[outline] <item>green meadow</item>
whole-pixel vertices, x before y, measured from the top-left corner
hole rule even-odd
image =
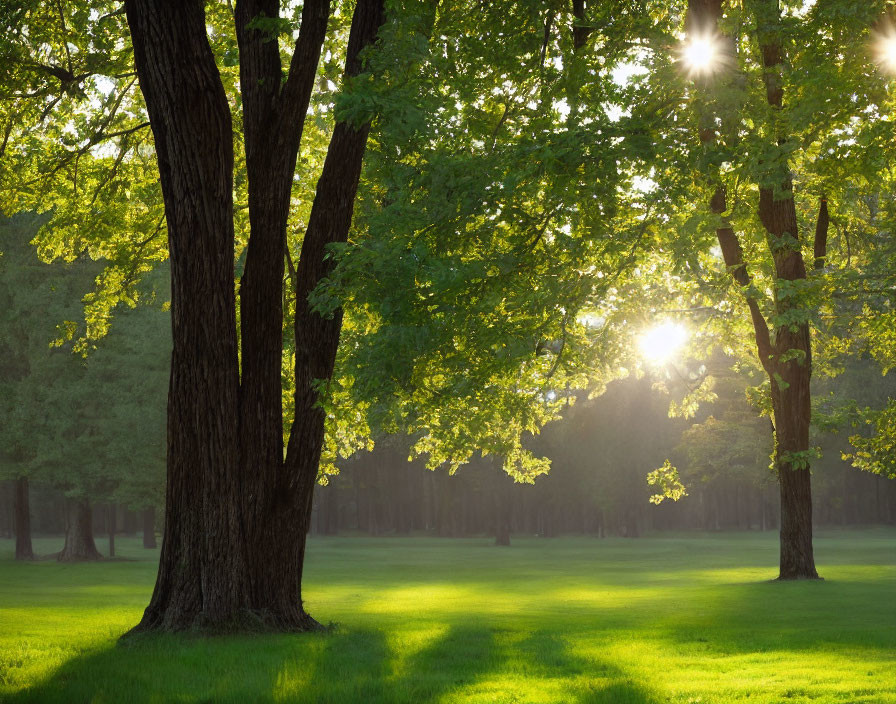
[[[306,603],[312,615],[333,625],[329,633],[196,639],[186,636],[151,637],[120,646],[116,639],[137,621],[152,591],[158,553],[144,550],[134,538],[118,540],[120,559],[93,564],[14,563],[12,541],[0,541],[0,699],[11,702],[280,702],[417,704],[422,702],[634,704],[785,703],[896,703],[896,530],[822,532],[815,543],[821,582],[776,583],[777,535],[764,533],[613,539],[515,539],[512,548],[494,547],[489,539],[371,538],[313,538],[310,543],[306,574]],[[59,549],[60,540],[38,539],[34,548],[45,555]]]

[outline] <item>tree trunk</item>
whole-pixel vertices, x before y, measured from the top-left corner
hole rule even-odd
[[[143,547],[147,549],[155,549],[157,545],[155,533],[155,506],[146,507],[142,512],[142,529]]]
[[[96,547],[93,534],[92,517],[92,512],[89,501],[85,499],[68,499],[66,502],[67,514],[65,544],[63,549],[56,558],[61,562],[93,561],[104,559]]]
[[[785,383],[802,382],[798,387],[791,386],[782,390],[777,382],[772,379],[772,392],[776,431],[775,466],[779,479],[781,503],[780,542],[780,564],[779,579],[818,579],[814,561],[812,534],[812,506],[809,467],[806,459],[804,466],[799,466],[792,453],[807,452],[809,445],[809,424],[811,415],[809,392],[809,374],[807,368],[785,377]]]
[[[239,367],[234,289],[233,163],[231,114],[206,33],[204,3],[155,0],[125,0],[138,74],[153,130],[168,228],[172,283],[173,350],[168,415],[168,475],[164,534],[159,573],[151,602],[135,631],[190,629],[211,632],[266,629],[290,631],[320,628],[301,607],[302,564],[324,431],[324,413],[318,403],[317,382],[331,377],[341,326],[341,314],[325,319],[308,309],[307,295],[332,270],[326,245],[347,238],[369,125],[357,129],[337,123],[319,183],[297,270],[290,270],[296,292],[295,417],[284,461],[282,443],[283,264],[291,188],[302,129],[329,16],[329,0],[306,0],[289,75],[283,82],[277,42],[251,24],[257,16],[278,17],[277,0],[238,1],[235,14],[239,46],[251,233],[241,285],[242,378]],[[359,51],[372,42],[383,19],[383,0],[360,0],[356,6],[347,50],[346,73],[355,76],[360,70]]]
[[[779,317],[796,314],[795,321],[777,328],[768,357],[763,363],[770,377],[775,427],[775,463],[781,490],[780,564],[779,579],[817,579],[812,542],[812,509],[808,452],[811,415],[810,383],[812,368],[811,341],[808,318],[791,299],[775,295],[775,304]],[[765,175],[769,180],[776,179],[780,188],[765,186],[759,188],[759,216],[768,235],[769,246],[772,251],[777,280],[802,281],[808,276],[800,248],[798,224],[790,172],[785,158],[768,165]],[[760,29],[760,47],[762,51],[767,101],[773,111],[780,111],[783,103],[783,84],[780,74],[784,56],[774,28],[767,34]],[[775,2],[769,2],[770,16],[780,21],[780,10]],[[825,256],[816,243],[816,257],[822,262]],[[783,149],[785,135],[777,135],[779,149]],[[827,218],[827,201],[821,204]]]
[[[30,511],[29,490],[29,485],[27,477],[21,477],[15,480],[15,531],[16,541],[15,560],[34,560],[34,554],[32,544]]]
[[[710,209],[723,220],[716,232],[724,260],[734,280],[744,289],[753,326],[759,359],[770,380],[775,430],[775,464],[779,479],[781,496],[780,551],[780,579],[817,578],[812,549],[812,508],[808,460],[810,408],[811,344],[807,316],[797,315],[790,298],[773,297],[777,315],[795,319],[771,332],[754,293],[749,291],[752,281],[746,267],[740,242],[727,219],[727,193],[717,174],[711,174],[716,186]],[[798,225],[789,168],[785,155],[764,162],[759,191],[758,215],[766,232],[777,280],[798,281],[806,279],[806,267],[800,249]],[[759,42],[763,60],[766,101],[774,114],[783,106],[783,82],[779,73],[785,57],[774,24],[781,20],[777,0],[762,0],[759,6],[763,19],[759,23]],[[722,0],[689,0],[688,30],[717,33],[722,11]],[[708,144],[717,140],[716,127],[713,119],[704,125],[700,134],[701,141]],[[816,244],[816,261],[824,261],[824,247],[819,240]],[[775,147],[782,151],[787,135],[777,134]],[[733,56],[734,44],[725,37],[725,51]],[[826,236],[826,224],[817,231],[818,237]],[[824,220],[828,218],[826,200],[822,203]]]
[[[15,535],[15,508],[16,480],[11,480],[2,483],[2,488],[4,508],[4,536],[9,539],[13,539]]]
[[[502,546],[511,546],[512,496],[511,492],[513,481],[504,471],[499,461],[493,461],[493,467],[496,472],[497,484],[494,493],[494,515],[495,545]]]
[[[115,556],[115,543],[116,521],[116,508],[114,504],[109,504],[107,508],[106,519],[106,526],[107,530],[109,547],[108,552],[110,558]]]

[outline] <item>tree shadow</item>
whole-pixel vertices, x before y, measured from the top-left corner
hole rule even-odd
[[[846,650],[870,649],[892,650],[896,645],[896,632],[891,627],[896,621],[896,606],[886,599],[887,584],[829,580],[766,581],[731,583],[717,590],[714,601],[701,604],[690,612],[684,611],[667,621],[659,635],[677,646],[727,655],[761,652],[786,651],[791,652],[829,650],[834,647]],[[879,604],[877,609],[867,609],[869,603]],[[761,615],[759,620],[749,618],[748,614]],[[831,642],[831,633],[836,633],[836,643]]]
[[[549,677],[561,670],[567,678],[572,680],[568,687],[568,695],[557,701],[579,704],[659,704],[660,700],[648,687],[635,681],[630,675],[610,661],[581,654],[574,650],[567,639],[546,631],[535,631],[516,647],[523,660],[530,663],[529,668],[534,675]]]
[[[154,702],[305,702],[319,704],[421,704],[473,700],[495,702],[574,702],[578,704],[658,704],[658,700],[614,666],[575,654],[561,637],[542,631],[532,633],[470,625],[434,624],[422,647],[406,646],[395,632],[390,645],[384,632],[366,630],[338,630],[332,633],[199,639],[176,635],[148,636],[131,645],[105,648],[67,661],[43,681],[5,700],[13,703]]]

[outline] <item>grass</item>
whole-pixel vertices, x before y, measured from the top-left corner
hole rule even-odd
[[[318,619],[339,624],[333,633],[290,636],[229,637],[206,641],[167,635],[123,648],[115,638],[136,622],[152,591],[157,553],[143,550],[136,540],[118,539],[118,552],[135,560],[67,566],[55,562],[13,563],[11,541],[0,541],[0,700],[14,702],[295,702],[371,704],[568,702],[573,704],[896,703],[896,530],[822,532],[815,545],[822,582],[774,583],[777,541],[773,533],[638,539],[516,539],[512,548],[494,548],[488,540],[331,538],[311,540],[306,579],[306,606]],[[37,540],[36,549],[44,554],[60,549],[58,540]]]

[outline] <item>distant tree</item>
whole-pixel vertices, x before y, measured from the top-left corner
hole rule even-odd
[[[3,438],[6,471],[17,478],[17,513],[22,541],[26,535],[28,477],[63,490],[68,498],[66,544],[59,557],[64,560],[97,559],[99,555],[92,539],[90,502],[110,500],[136,507],[158,504],[163,484],[165,383],[168,372],[167,354],[170,317],[159,305],[120,312],[115,325],[100,345],[85,358],[71,351],[81,326],[80,303],[103,266],[83,257],[72,262],[47,264],[39,260],[30,242],[39,224],[35,218],[18,217],[0,228],[0,263],[4,271],[2,291],[4,342],[6,354]]]
[[[98,267],[83,259],[49,266],[40,261],[30,243],[37,226],[35,218],[21,217],[0,223],[0,266],[4,275],[0,279],[0,327],[4,332],[0,340],[3,361],[0,365],[4,391],[0,405],[0,427],[3,433],[2,451],[4,475],[16,481],[17,560],[33,558],[30,533],[29,478],[48,481],[49,463],[44,450],[62,440],[55,433],[66,409],[56,394],[65,380],[82,372],[70,350],[53,345],[61,333],[57,326],[80,316],[79,301],[90,288]]]

